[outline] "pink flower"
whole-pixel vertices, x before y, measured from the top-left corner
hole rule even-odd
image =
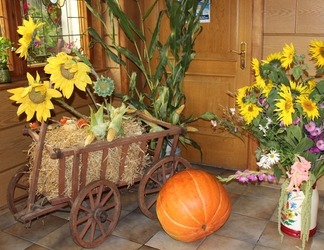
[[[312,136],[316,136],[321,135],[322,131],[319,127],[314,128],[311,132],[310,130],[310,132]]]
[[[250,180],[253,181],[253,182],[258,180],[258,179],[255,174],[250,174],[246,177]]]
[[[273,182],[275,180],[275,176],[273,174],[269,174],[267,177],[267,179],[269,182]]]
[[[318,140],[316,143],[317,148],[322,151],[324,150],[324,141],[322,140]]]
[[[311,132],[316,128],[316,124],[312,121],[311,122],[305,125],[305,129],[309,132]]]
[[[290,182],[286,190],[289,191],[290,191],[294,188],[296,188],[298,192],[301,184],[303,181],[307,181],[309,179],[308,172],[311,167],[311,163],[308,161],[303,157],[299,156],[299,161],[296,161],[292,166],[290,172],[291,173],[287,172],[288,177],[290,178]]]
[[[263,173],[259,173],[261,174],[258,174],[258,177],[259,181],[263,181],[266,177],[267,176]]]

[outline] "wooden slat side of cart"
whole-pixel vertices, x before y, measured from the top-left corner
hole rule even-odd
[[[180,166],[185,169],[191,167],[188,162],[175,154],[180,134],[184,133],[184,128],[161,121],[154,118],[148,117],[138,111],[135,116],[155,123],[164,128],[164,131],[143,134],[138,136],[116,139],[111,142],[100,142],[89,145],[85,147],[63,148],[64,149],[53,148],[45,144],[45,138],[47,126],[45,122],[42,123],[40,133],[38,134],[28,128],[24,132],[32,137],[37,143],[35,156],[28,189],[26,203],[20,211],[13,211],[15,219],[25,224],[44,215],[58,210],[64,207],[71,206],[71,211],[70,228],[73,239],[78,244],[84,247],[93,247],[99,245],[110,235],[118,220],[120,212],[120,199],[118,188],[130,185],[120,180],[125,170],[124,166],[128,149],[132,143],[139,143],[141,150],[138,157],[142,160],[145,155],[148,143],[152,140],[156,140],[156,144],[151,165],[143,176],[134,180],[134,183],[140,183],[138,191],[138,202],[140,207],[144,214],[151,218],[156,217],[152,210],[158,193],[162,186],[168,178],[176,172],[180,170]],[[59,163],[58,188],[58,196],[47,201],[45,205],[41,205],[37,193],[37,186],[42,159],[42,153],[43,149],[49,151],[51,159],[58,159]],[[119,180],[115,184],[105,180],[109,150],[115,147],[122,147],[122,152],[119,167]],[[88,168],[88,159],[89,153],[102,150],[101,168],[100,178],[94,183],[86,184],[86,179]],[[73,157],[72,176],[72,192],[69,197],[64,195],[65,185],[66,166],[65,162],[67,157]],[[168,138],[173,139],[170,155],[161,159],[161,153],[163,141]],[[89,224],[97,226],[103,234],[98,237],[93,236],[96,230]],[[81,223],[80,214],[88,214],[86,226]],[[15,200],[11,197],[13,192],[8,188],[8,194],[9,200]],[[89,231],[93,231],[92,233],[84,229],[79,229],[80,224],[85,228],[89,227]],[[102,205],[111,199],[115,202],[109,202],[109,205]],[[82,206],[86,202],[90,204],[86,207]],[[109,224],[109,228],[104,229],[105,224]],[[18,183],[17,176],[13,183]],[[85,239],[87,233],[89,238]],[[79,167],[81,162],[82,169]],[[114,212],[110,211],[112,207]],[[13,187],[19,186],[14,184]],[[115,215],[110,216],[111,213]]]

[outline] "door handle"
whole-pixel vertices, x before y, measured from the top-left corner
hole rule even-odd
[[[242,70],[245,69],[246,65],[246,42],[242,41],[240,45],[241,49],[241,51],[239,52],[235,50],[231,50],[229,51],[235,53],[240,56],[240,67]]]

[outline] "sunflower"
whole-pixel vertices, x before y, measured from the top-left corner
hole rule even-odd
[[[236,102],[240,108],[241,107],[245,105],[245,103],[246,99],[248,90],[250,89],[250,86],[245,86],[243,87],[239,89],[238,88],[238,92],[236,98]]]
[[[294,59],[295,53],[294,45],[291,43],[289,46],[287,43],[283,49],[283,51],[282,56],[280,60],[283,68],[287,69],[290,66]]]
[[[91,71],[90,67],[85,64],[86,63],[76,61],[72,56],[70,56],[64,52],[59,52],[55,57],[51,57],[47,59],[48,64],[44,68],[45,73],[51,74],[50,79],[54,84],[55,82],[54,88],[59,89],[62,91],[64,97],[70,98],[74,90],[74,84],[79,90],[85,91],[87,85],[92,83],[91,79],[88,75]]]
[[[281,63],[280,59],[282,58],[282,53],[278,52],[274,52],[276,53],[269,54],[265,60],[262,60],[262,63],[268,64],[275,68],[279,68],[281,65]]]
[[[25,88],[19,88],[7,90],[14,95],[9,98],[15,102],[20,104],[17,113],[18,116],[25,112],[27,116],[27,121],[31,121],[36,111],[36,118],[38,121],[47,120],[47,118],[51,117],[50,110],[55,108],[51,101],[51,98],[59,98],[62,96],[60,92],[54,89],[51,89],[50,86],[49,81],[44,81],[44,83],[40,83],[40,77],[37,72],[36,79],[32,78],[34,77],[29,73],[27,73],[27,77],[29,86]]]
[[[308,87],[310,91],[310,92],[314,89],[317,84],[315,81],[316,80],[310,79],[312,80],[308,80],[307,83]]]
[[[273,89],[274,85],[272,81],[270,79],[268,82],[262,90],[262,94],[267,98],[268,98],[268,96],[271,90]]]
[[[262,108],[258,107],[256,104],[252,103],[247,103],[249,104],[246,104],[240,108],[240,113],[243,117],[247,124],[250,124],[254,118],[255,118],[260,114],[258,113],[262,112]]]
[[[255,58],[253,58],[252,61],[252,68],[254,72],[256,83],[260,86],[258,87],[263,88],[265,86],[265,82],[261,74],[260,68],[260,64],[258,60]]]
[[[36,30],[41,27],[45,24],[45,22],[41,23],[34,23],[33,19],[29,16],[29,21],[25,20],[23,20],[23,26],[18,26],[18,28],[17,32],[22,36],[18,41],[18,42],[20,46],[16,51],[17,55],[18,54],[20,53],[19,57],[25,57],[25,59],[27,59],[28,51],[28,49],[34,40],[40,40],[40,39],[36,33]]]
[[[308,87],[302,83],[297,83],[293,81],[290,81],[290,88],[293,98],[295,99],[301,96],[305,96],[309,95],[310,92]]]
[[[315,39],[310,42],[310,46],[309,51],[311,55],[311,59],[312,58],[316,60],[316,66],[321,67],[323,67],[324,65],[324,43],[323,41],[319,41]]]
[[[306,96],[301,96],[296,102],[301,104],[303,111],[303,113],[307,115],[311,120],[313,120],[318,117],[319,117],[319,113],[317,105],[310,99]]]
[[[283,121],[283,124],[286,126],[292,124],[292,115],[295,111],[293,103],[293,98],[289,88],[285,87],[287,86],[282,86],[281,90],[279,93],[279,95],[283,98],[275,100],[278,101],[275,105],[278,108],[273,111],[275,111],[279,112],[278,116],[278,120]]]

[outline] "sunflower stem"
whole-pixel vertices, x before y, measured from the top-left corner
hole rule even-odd
[[[75,109],[62,100],[57,98],[54,99],[54,100],[61,104],[64,108],[70,111],[75,115],[80,118],[82,118],[86,120],[89,120],[89,117],[86,116],[79,112]]]
[[[92,101],[92,102],[94,105],[97,111],[99,109],[94,97],[92,92],[91,91],[88,86],[86,88],[87,92],[89,95]]]

